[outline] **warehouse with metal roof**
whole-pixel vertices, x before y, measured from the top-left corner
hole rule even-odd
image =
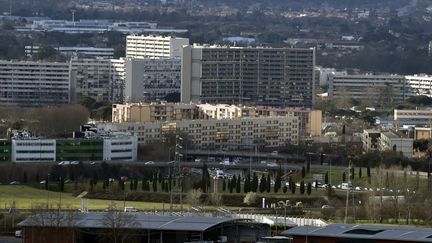
[[[65,243],[90,242],[126,242],[130,243],[141,242],[197,242],[201,241],[220,242],[255,242],[260,238],[264,236],[270,235],[270,225],[255,223],[249,220],[217,217],[189,216],[172,216],[138,213],[128,213],[116,211],[110,212],[92,212],[88,213],[72,212],[54,212],[49,212],[32,215],[17,225],[23,228],[24,237],[23,243],[42,243],[61,242]]]
[[[335,224],[324,227],[305,226],[292,228],[283,232],[282,235],[293,237],[293,243],[317,242],[336,243],[347,243],[349,242],[354,243],[358,242],[367,243],[379,243],[400,242],[404,243],[413,242],[432,242],[432,228],[411,227],[399,226],[366,225],[366,224]]]

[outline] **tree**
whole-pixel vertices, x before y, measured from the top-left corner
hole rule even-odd
[[[154,176],[152,182],[152,186],[153,192],[157,192],[157,180],[156,176]]]
[[[310,161],[307,162],[306,172],[309,173],[310,173]]]
[[[248,193],[250,190],[250,182],[251,184],[250,179],[250,175],[248,174],[245,180],[244,187],[244,193]]]
[[[305,178],[306,172],[305,168],[303,165],[302,168],[301,174],[302,178]]]
[[[300,186],[300,193],[303,195],[305,191],[305,185],[304,181],[301,181]]]
[[[245,196],[243,200],[243,204],[244,203],[248,205],[251,205],[255,203],[256,202],[257,194],[254,192],[248,192]]]
[[[204,163],[202,170],[201,188],[202,192],[205,193],[207,192],[211,185],[210,176],[207,165]]]
[[[315,188],[317,191],[318,187],[318,180],[315,180]]]
[[[354,180],[355,173],[354,168],[353,166],[350,170],[350,176],[351,180]]]
[[[288,189],[288,186],[287,188],[286,183],[283,187],[283,193],[286,194]]]
[[[279,193],[278,192],[281,187],[282,179],[282,170],[280,166],[275,179],[274,191],[275,193]]]
[[[253,192],[257,192],[258,188],[258,177],[255,172],[254,174],[253,172],[253,176],[251,186],[251,191]]]
[[[371,176],[370,166],[368,164],[367,169],[367,177],[370,178]]]
[[[118,210],[115,203],[109,204],[108,210],[103,216],[100,222],[108,232],[103,235],[110,239],[110,242],[116,243],[119,242],[127,242],[127,240],[130,236],[128,233],[130,228],[137,227],[138,223],[134,214],[126,213]]]
[[[294,183],[292,183],[291,189],[291,193],[294,194],[295,194],[296,190],[296,184]]]
[[[239,193],[241,192],[241,181],[240,174],[237,179],[236,186],[236,192]]]
[[[222,188],[223,192],[227,191],[226,190],[226,183],[225,179],[223,179]]]
[[[324,182],[327,186],[329,182],[329,178],[328,173],[327,171],[325,175],[325,180],[324,181],[326,182]]]
[[[309,181],[307,184],[307,194],[310,195],[312,190],[312,185]]]
[[[342,181],[345,182],[346,182],[346,174],[344,171],[342,174]]]
[[[267,184],[266,179],[264,173],[261,177],[260,183],[259,185],[259,189],[260,193],[264,193],[265,190],[266,192]]]
[[[359,167],[359,173],[358,171],[359,175],[358,173],[360,179],[361,177],[362,179],[362,169],[363,168]]]
[[[35,60],[44,60],[55,61],[58,55],[58,53],[52,46],[48,45],[42,45],[38,50],[38,51],[34,57]]]
[[[271,181],[270,174],[267,174],[267,182],[266,189],[267,193],[270,193],[271,189]]]

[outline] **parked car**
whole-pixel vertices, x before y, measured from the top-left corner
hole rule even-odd
[[[153,161],[148,161],[144,163],[146,164],[144,165],[152,165],[156,163]]]
[[[18,238],[23,238],[23,231],[21,230],[16,230],[15,233],[15,237]]]

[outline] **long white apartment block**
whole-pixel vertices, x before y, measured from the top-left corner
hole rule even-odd
[[[406,82],[407,84],[410,88],[410,96],[423,95],[430,97],[432,97],[432,75],[420,74],[418,75],[411,75],[405,76]]]
[[[17,61],[0,61],[0,103],[7,103],[16,104],[22,106],[42,106],[68,104],[70,101],[70,82],[69,63],[43,62]]]
[[[272,147],[283,146],[290,144],[298,144],[299,140],[299,121],[297,117],[288,116],[284,117],[267,117],[234,119],[210,120],[192,120],[170,121],[160,121],[140,123],[101,123],[97,124],[97,128],[112,131],[127,132],[138,137],[138,142],[143,143],[150,143],[164,139],[165,134],[180,132],[188,135],[187,136],[197,149],[222,148],[233,145],[258,144],[256,145]]]
[[[76,100],[80,97],[91,97],[97,100],[104,100],[106,101],[110,99],[110,91],[111,87],[110,72],[111,63],[109,59],[97,58],[71,58],[71,71],[70,80],[73,97],[72,100]]]
[[[60,54],[68,57],[75,56],[89,58],[93,58],[95,57],[111,59],[114,58],[114,48],[89,47],[71,46],[54,46],[52,47],[60,53]],[[36,54],[37,54],[39,50],[41,47],[37,45],[32,45],[28,46],[25,46],[25,53],[26,57],[31,57]]]
[[[396,103],[402,102],[409,96],[408,87],[405,81],[405,77],[400,75],[384,75],[362,74],[355,75],[330,75],[329,91],[329,95],[335,97],[347,97],[362,101],[377,100],[388,88],[391,90],[390,94]]]
[[[181,59],[126,59],[126,73],[125,88],[124,92],[126,101],[149,101],[164,100],[166,96],[171,93],[180,93],[181,69]]]
[[[183,45],[189,45],[189,38],[181,38],[168,36],[156,35],[128,35],[126,38],[126,58],[143,59],[151,59],[174,58],[181,58]]]

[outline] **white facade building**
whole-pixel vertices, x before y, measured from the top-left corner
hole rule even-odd
[[[379,150],[382,151],[392,151],[396,152],[401,153],[406,157],[408,158],[412,158],[413,152],[413,139],[411,138],[403,138],[392,132],[382,132],[379,139]]]
[[[166,36],[154,35],[130,35],[126,37],[126,58],[143,59],[160,59],[177,58],[181,58],[182,49],[183,45],[189,45],[189,38],[182,38]]]
[[[125,59],[121,58],[119,59],[111,59],[110,62],[110,80],[111,84],[110,93],[110,99],[111,101],[120,103],[124,102],[124,92],[126,76],[125,67]]]
[[[56,141],[53,139],[29,139],[12,139],[11,150],[11,161],[19,163],[20,162],[56,162]]]
[[[90,47],[68,46],[54,46],[52,47],[56,50],[62,55],[69,57],[75,56],[89,58],[96,58],[96,57],[109,59],[114,58],[114,48],[108,48]],[[32,45],[30,46],[25,46],[25,53],[26,57],[31,57],[36,54],[38,53],[40,46],[36,45]]]
[[[394,112],[394,119],[396,126],[409,125],[431,125],[432,123],[432,110],[428,109],[418,110],[401,110],[395,109]]]
[[[118,135],[110,137],[105,137],[103,140],[103,159],[111,161],[112,160],[133,161],[137,161],[137,148],[138,140],[136,136],[124,135]]]
[[[42,106],[68,104],[70,101],[70,86],[69,82],[70,76],[69,67],[69,63],[43,62],[11,61],[0,61],[0,103],[11,103],[23,106]]]
[[[125,97],[126,101],[143,101],[141,100],[149,101],[164,100],[166,95],[173,93],[180,93],[181,69],[181,63],[180,59],[126,59],[126,66]]]
[[[408,87],[406,84],[404,76],[396,75],[384,75],[362,74],[356,75],[330,75],[329,92],[329,96],[338,97],[344,97],[351,98],[362,101],[376,101],[380,98],[382,98],[382,94],[386,92],[390,96],[389,99],[393,99],[397,103],[403,102],[409,96]]]
[[[421,74],[419,75],[413,75],[405,76],[406,82],[410,89],[410,96],[423,95],[430,97],[432,97],[432,75]]]

